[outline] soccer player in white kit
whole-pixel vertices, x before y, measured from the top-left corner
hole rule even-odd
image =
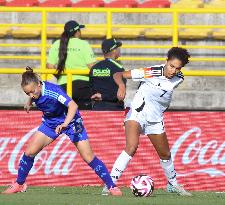
[[[130,107],[125,120],[126,146],[115,162],[111,172],[111,176],[115,184],[128,165],[128,164],[136,152],[138,147],[140,134],[147,135],[159,156],[161,165],[168,181],[166,189],[169,192],[173,192],[180,195],[191,196],[191,193],[187,192],[177,181],[173,162],[172,160],[166,133],[164,127],[163,114],[170,104],[172,97],[173,90],[184,80],[181,70],[189,61],[190,56],[187,50],[179,47],[173,47],[168,51],[166,63],[161,65],[121,72],[114,74],[114,79],[119,87],[117,95],[119,99],[124,99],[125,95],[125,86],[123,82],[123,78],[137,80],[141,81],[139,88],[136,93]],[[102,195],[107,195],[107,189],[103,188]]]

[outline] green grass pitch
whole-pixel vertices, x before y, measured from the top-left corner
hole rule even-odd
[[[28,187],[27,193],[21,193],[9,195],[0,194],[0,205],[225,205],[225,193],[207,192],[193,192],[193,197],[185,197],[179,196],[175,194],[167,193],[163,190],[155,190],[152,196],[146,198],[142,198],[136,197],[132,194],[129,188],[122,188],[123,194],[125,194],[121,197],[105,196],[101,196],[102,187]],[[0,191],[3,191],[5,187],[0,187]]]

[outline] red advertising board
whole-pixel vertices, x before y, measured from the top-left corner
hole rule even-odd
[[[167,112],[165,115],[165,125],[178,177],[178,181],[182,184],[189,190],[212,190],[225,191],[225,112]],[[82,160],[74,146],[69,140],[67,136],[61,136],[50,145],[43,150],[36,156],[34,165],[27,180],[28,185],[47,186],[68,186],[91,185],[101,185],[102,183],[91,169]],[[41,122],[41,113],[37,111],[33,111],[28,114],[23,111],[12,111],[0,111],[0,185],[5,185],[16,179],[19,160],[23,153],[30,138]],[[124,112],[103,112],[81,111],[93,150],[98,157],[103,160],[110,171],[114,162],[125,146],[125,138],[123,124]],[[131,162],[118,183],[119,186],[128,186],[133,176],[142,173],[148,174],[153,178],[156,188],[163,188],[167,183],[159,163],[159,159],[154,149],[149,140],[146,136],[141,136],[138,150]]]

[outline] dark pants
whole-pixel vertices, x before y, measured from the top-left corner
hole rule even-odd
[[[93,103],[92,110],[99,111],[122,111],[124,110],[124,106],[123,103],[113,102],[97,101],[93,101]]]
[[[91,95],[91,90],[89,82],[90,81],[76,80],[72,82],[72,99],[78,104],[79,110],[90,110],[92,109],[91,98],[90,100],[92,93]],[[62,84],[61,86],[66,92],[67,88],[67,84]]]

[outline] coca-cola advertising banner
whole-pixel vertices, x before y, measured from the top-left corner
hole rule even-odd
[[[225,112],[167,112],[165,115],[165,126],[178,178],[179,183],[186,185],[185,188],[192,190],[216,190],[221,191],[225,190]],[[102,183],[91,169],[81,158],[75,147],[69,140],[67,136],[61,136],[44,149],[36,156],[34,165],[27,179],[27,185],[48,186],[69,186],[92,185],[102,185]],[[41,122],[41,113],[37,111],[33,111],[28,114],[23,111],[0,111],[0,185],[5,185],[9,184],[16,179],[18,166],[19,161],[29,141]],[[125,137],[123,124],[124,112],[102,112],[84,111],[81,112],[89,137],[94,152],[106,165],[111,170],[114,162],[118,156],[125,147]],[[143,173],[150,175],[154,180],[156,188],[164,188],[166,184],[166,180],[159,162],[159,158],[149,140],[146,136],[141,136],[139,149],[121,178],[118,182],[118,186],[128,186],[131,180],[135,175]]]

